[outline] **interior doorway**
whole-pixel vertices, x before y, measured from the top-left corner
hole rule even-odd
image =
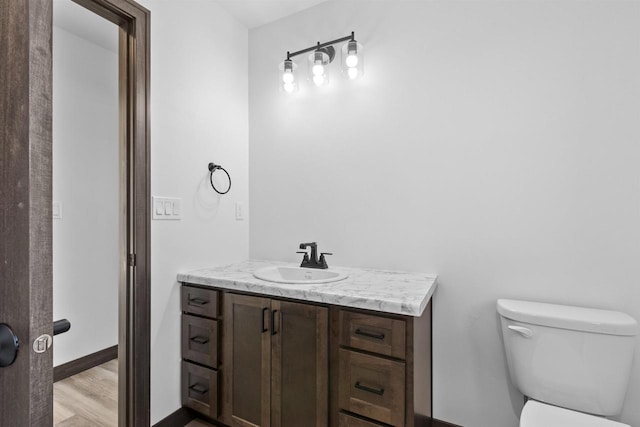
[[[148,115],[149,101],[149,73],[150,13],[132,0],[72,0],[88,12],[96,15],[90,18],[75,17],[80,28],[90,26],[95,18],[105,21],[105,27],[114,24],[117,28],[117,50],[109,37],[97,40],[109,49],[117,51],[117,147],[110,146],[102,156],[96,155],[94,164],[118,156],[117,169],[108,166],[102,170],[112,178],[106,180],[111,204],[104,210],[117,217],[117,221],[110,221],[110,227],[117,230],[117,244],[111,241],[110,246],[117,245],[118,296],[117,379],[117,417],[119,426],[132,426],[149,425],[150,419],[150,240],[149,127]],[[102,113],[103,125],[113,119],[111,109],[107,108]],[[117,177],[117,199],[114,204],[113,177]],[[99,66],[94,73],[84,70],[94,78],[100,73]],[[100,167],[90,168],[87,172],[100,173]],[[113,134],[106,128],[107,140],[113,140]],[[101,346],[114,338],[110,333]],[[110,94],[101,100],[106,105]]]
[[[120,188],[126,177],[126,163],[122,164],[124,144],[119,138],[119,107],[118,26],[70,0],[53,0],[52,56],[53,60],[52,189],[53,245],[53,319],[66,319],[71,326],[69,331],[55,336],[53,350],[54,378],[54,426],[79,425],[118,426],[118,293],[126,277],[122,260],[126,260],[126,211],[126,188]]]

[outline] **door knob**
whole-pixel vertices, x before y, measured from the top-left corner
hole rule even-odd
[[[15,361],[19,346],[19,342],[18,338],[7,324],[3,323],[0,323],[0,367],[6,367],[11,365]]]

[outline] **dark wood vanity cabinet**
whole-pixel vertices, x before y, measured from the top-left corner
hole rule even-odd
[[[183,404],[226,426],[251,427],[428,427],[431,419],[431,303],[421,317],[403,316],[335,306],[326,306],[189,286],[185,284],[182,288],[183,306],[183,378]]]
[[[224,295],[224,346],[223,354],[224,376],[223,421],[230,426],[292,427],[305,426],[326,427],[328,414],[328,309],[320,306],[229,293]]]

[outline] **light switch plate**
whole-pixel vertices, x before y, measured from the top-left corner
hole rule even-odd
[[[58,201],[53,201],[52,206],[52,215],[53,219],[62,219],[62,203]]]
[[[152,219],[157,220],[181,220],[181,198],[176,198],[153,196],[152,199],[152,204],[153,208]]]
[[[244,207],[242,203],[240,202],[236,202],[235,207],[235,219],[239,221],[240,221],[244,220]]]

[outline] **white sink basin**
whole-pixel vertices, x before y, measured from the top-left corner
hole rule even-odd
[[[278,266],[272,266],[255,271],[253,274],[256,278],[276,283],[295,284],[314,284],[335,282],[346,279],[348,275],[334,271],[323,269],[317,269],[296,267]]]

